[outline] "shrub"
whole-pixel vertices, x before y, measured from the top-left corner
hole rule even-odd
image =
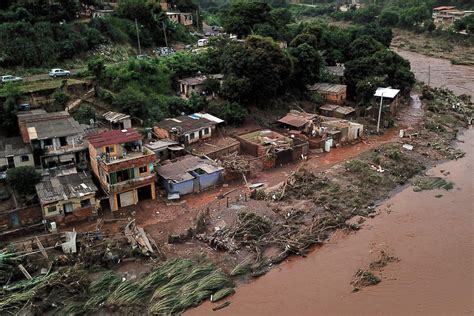
[[[27,195],[35,193],[35,185],[41,181],[41,175],[36,171],[34,167],[28,166],[16,167],[18,168],[9,169],[7,172],[7,180],[10,186],[17,192],[22,195]]]

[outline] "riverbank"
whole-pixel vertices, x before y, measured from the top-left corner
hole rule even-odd
[[[395,28],[393,30],[393,37],[391,47],[396,50],[403,50],[425,55],[430,57],[447,59],[454,64],[470,65],[474,67],[474,42],[469,36],[465,36],[458,34],[447,34],[437,35],[422,33],[421,34],[406,30]]]
[[[378,216],[365,221],[361,230],[354,234],[336,233],[327,244],[315,250],[304,259],[292,258],[263,277],[249,284],[241,286],[235,295],[231,298],[232,304],[218,313],[224,315],[293,315],[392,314],[428,314],[433,315],[452,314],[461,315],[473,313],[472,299],[473,295],[473,253],[474,243],[473,234],[474,210],[473,181],[474,131],[470,128],[460,138],[459,148],[467,153],[467,158],[443,163],[427,171],[428,175],[443,177],[456,185],[451,191],[440,190],[416,192],[409,186],[379,206],[376,211]],[[399,258],[399,262],[391,263],[380,271],[375,272],[382,280],[381,284],[353,293],[350,282],[357,269],[363,269],[376,259],[382,249]],[[190,311],[189,315],[208,315],[212,306],[208,302],[198,308]]]

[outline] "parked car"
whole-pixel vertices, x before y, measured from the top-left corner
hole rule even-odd
[[[23,78],[17,76],[9,75],[3,75],[5,76],[1,76],[1,83],[14,82],[18,82],[23,80]]]
[[[197,43],[198,48],[199,47],[202,47],[207,46],[207,45],[209,41],[208,39],[199,39]]]
[[[31,107],[29,103],[23,103],[18,105],[17,104],[17,109],[20,111],[29,111]]]
[[[51,69],[48,76],[56,78],[59,77],[69,77],[70,75],[70,71],[57,68],[55,69]]]

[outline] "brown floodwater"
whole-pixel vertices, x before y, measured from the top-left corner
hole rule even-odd
[[[443,163],[427,171],[428,175],[442,176],[456,185],[451,191],[438,190],[414,192],[412,187],[407,187],[378,207],[379,215],[366,221],[358,232],[347,235],[342,232],[336,233],[328,243],[316,249],[306,258],[292,258],[253,282],[240,286],[235,295],[229,298],[231,305],[217,312],[212,312],[213,305],[208,302],[195,309],[189,311],[189,315],[207,315],[211,313],[222,315],[403,315],[411,314],[434,315],[474,315],[474,197],[473,193],[474,131],[470,129],[460,136],[460,148],[467,152],[466,158]],[[390,254],[398,257],[401,261],[391,263],[380,272],[375,272],[383,279],[380,284],[353,293],[350,283],[353,275],[359,268],[366,269],[371,261],[377,258],[382,249]]]
[[[448,88],[457,94],[469,94],[474,100],[474,67],[466,65],[453,65],[449,60],[445,59],[430,57],[413,52],[401,50],[394,50],[404,58],[410,61],[412,70],[414,73],[417,80],[425,82],[427,85],[430,80],[430,85],[436,87],[443,87]]]

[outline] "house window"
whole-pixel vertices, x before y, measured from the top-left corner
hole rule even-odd
[[[206,128],[205,130],[204,128],[204,133],[205,135],[210,134],[211,130],[210,128]]]
[[[47,212],[48,214],[52,213],[55,213],[57,209],[56,210],[56,206],[51,206],[47,208]]]
[[[80,201],[81,207],[86,207],[91,206],[91,200],[89,199],[84,199],[86,200],[82,200]]]
[[[114,147],[112,146],[106,146],[105,149],[106,153],[114,153]]]
[[[146,166],[139,167],[139,173],[142,174],[147,172],[148,170],[147,166],[145,165]]]
[[[45,139],[44,142],[44,146],[52,146],[53,142],[52,143],[52,139]]]
[[[133,168],[129,169],[128,169],[117,171],[116,173],[112,173],[111,176],[112,184],[113,184],[129,180],[135,178],[135,173]]]
[[[21,157],[21,161],[24,162],[28,162],[29,160],[29,156],[27,155],[22,155]]]
[[[194,90],[195,89],[195,85],[192,85],[192,89]]]
[[[65,146],[69,143],[67,143],[67,138],[65,137],[61,137],[59,138],[60,142],[60,146]]]
[[[189,135],[189,139],[191,140],[195,138],[195,134],[194,133],[190,133]]]

